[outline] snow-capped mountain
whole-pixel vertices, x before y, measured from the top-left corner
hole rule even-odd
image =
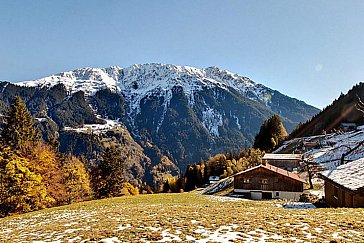
[[[126,99],[128,106],[127,112],[133,118],[140,113],[141,100],[150,97],[159,97],[163,99],[162,106],[166,109],[172,97],[172,89],[175,87],[181,87],[183,92],[188,98],[189,105],[194,106],[195,94],[203,90],[217,88],[229,91],[233,90],[247,98],[264,104],[265,106],[270,107],[272,102],[273,96],[280,93],[259,84],[255,83],[248,78],[214,67],[202,69],[186,66],[179,66],[167,64],[145,64],[141,65],[136,65],[126,68],[114,66],[107,68],[83,68],[72,71],[64,72],[37,80],[21,82],[16,84],[31,87],[52,87],[58,84],[63,84],[71,94],[82,91],[88,96],[92,96],[98,91],[104,89],[108,89],[122,93]],[[280,114],[283,110],[275,109],[274,112]],[[212,109],[208,108],[205,113],[210,114]],[[216,134],[216,129],[209,130]],[[295,119],[289,119],[295,122]]]
[[[78,128],[74,131],[93,131],[99,124],[113,119],[126,127],[137,143],[142,146],[146,154],[152,161],[152,167],[157,165],[164,154],[183,171],[189,164],[214,154],[251,145],[263,121],[275,113],[279,115],[288,130],[292,130],[298,123],[306,120],[319,111],[319,110],[300,101],[282,94],[263,85],[254,82],[248,78],[214,67],[200,69],[192,67],[166,64],[142,64],[124,68],[114,66],[107,68],[83,68],[50,76],[37,80],[21,82],[16,84],[0,83],[0,101],[7,105],[13,96],[20,95],[27,103],[28,107],[36,118],[46,117],[58,126],[61,144],[60,148],[66,151],[82,151],[69,142],[64,133],[69,132],[71,127]]]
[[[191,105],[193,102],[193,95],[196,91],[200,91],[205,88],[219,87],[225,89],[231,88],[236,90],[254,100],[269,102],[269,95],[270,89],[254,82],[248,78],[214,67],[202,69],[186,66],[179,66],[168,64],[145,64],[141,65],[136,65],[126,68],[115,66],[107,68],[83,68],[57,74],[36,80],[20,82],[16,84],[31,87],[51,87],[62,83],[72,94],[82,90],[88,95],[92,95],[99,90],[107,88],[111,90],[116,90],[121,91],[136,101],[141,99],[149,95],[164,95],[162,91],[166,91],[170,90],[175,86],[181,86],[185,94],[190,96]]]

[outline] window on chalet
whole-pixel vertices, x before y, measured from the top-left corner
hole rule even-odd
[[[275,183],[279,183],[279,178],[277,176],[275,179]]]
[[[250,183],[250,179],[248,178],[243,178],[243,183],[247,183],[245,184]]]
[[[338,188],[335,186],[334,185],[333,195],[335,199],[338,199]]]
[[[264,178],[265,179],[261,179],[261,184],[268,184],[268,179]]]

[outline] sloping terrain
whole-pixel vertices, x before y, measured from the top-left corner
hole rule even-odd
[[[159,170],[153,174],[167,173],[175,175],[186,169],[187,165],[221,152],[250,146],[263,121],[275,113],[279,114],[287,129],[292,130],[298,123],[306,120],[316,113],[318,109],[256,83],[249,79],[215,67],[200,69],[191,67],[159,64],[144,64],[123,68],[119,67],[99,68],[83,68],[46,77],[41,79],[13,84],[4,82],[0,84],[0,114],[4,111],[15,95],[21,96],[36,119],[45,139],[54,142],[58,139],[61,152],[69,152],[79,155],[84,155],[89,161],[97,161],[104,148],[94,144],[100,134],[95,130],[102,129],[104,134],[115,136],[114,141],[127,140],[131,142],[121,144],[139,144],[144,155],[150,159],[151,163],[142,161],[137,167],[146,170]],[[118,124],[129,132],[116,134],[107,132],[111,123]],[[151,186],[155,176],[144,173],[148,182]],[[166,156],[171,163],[160,166]],[[77,143],[71,140],[76,139]]]
[[[346,95],[342,94],[331,104],[297,129],[290,134],[291,138],[303,137],[322,134],[324,132],[330,133],[332,130],[336,130],[340,129],[341,123],[355,123],[358,125],[364,125],[364,83],[359,83],[352,88]]]
[[[253,201],[224,197],[203,195],[192,193],[182,193],[180,194],[161,194],[133,196],[86,202],[63,207],[53,208],[27,214],[0,219],[0,241],[7,242],[133,242],[262,242],[362,242],[364,235],[363,209],[286,209],[275,206],[275,201]]]
[[[273,153],[282,153],[303,152],[306,159],[309,159],[313,162],[323,165],[324,168],[331,169],[335,168],[341,163],[342,155],[347,153],[344,159],[344,163],[356,160],[364,157],[364,144],[362,144],[364,140],[364,126],[360,126],[354,131],[343,133],[334,133],[323,135],[312,136],[292,139],[287,141]]]

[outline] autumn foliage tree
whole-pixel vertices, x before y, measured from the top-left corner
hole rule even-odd
[[[38,142],[32,144],[28,152],[22,155],[30,161],[29,165],[31,170],[36,173],[42,177],[42,181],[46,188],[48,196],[54,199],[54,202],[47,206],[53,206],[60,205],[64,204],[63,201],[65,197],[65,187],[63,181],[63,177],[62,168],[59,160],[57,154],[50,145],[45,144],[42,142]]]
[[[63,185],[65,189],[65,197],[64,199],[67,204],[71,203],[83,201],[92,198],[93,194],[90,182],[90,178],[88,173],[84,162],[78,158],[69,154],[60,158],[62,166],[63,178]]]
[[[34,211],[45,207],[55,200],[47,195],[47,189],[43,182],[42,176],[32,170],[28,159],[18,156],[12,149],[8,148],[2,148],[0,152],[0,216],[6,216],[13,213]]]

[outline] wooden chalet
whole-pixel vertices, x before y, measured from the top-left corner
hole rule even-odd
[[[234,175],[234,193],[243,195],[247,198],[256,199],[281,199],[298,200],[303,191],[305,181],[296,174],[282,169],[268,164],[263,166],[263,165],[256,166],[241,172]]]
[[[301,164],[303,160],[303,155],[301,154],[276,154],[268,153],[263,156],[262,161],[263,159],[263,164],[266,163],[285,170],[292,171],[296,170],[300,168],[301,168]]]
[[[318,175],[325,181],[324,185],[325,189],[325,199],[327,204],[332,207],[364,207],[364,158],[358,160],[350,162],[346,164],[338,166],[336,169],[324,171]]]

